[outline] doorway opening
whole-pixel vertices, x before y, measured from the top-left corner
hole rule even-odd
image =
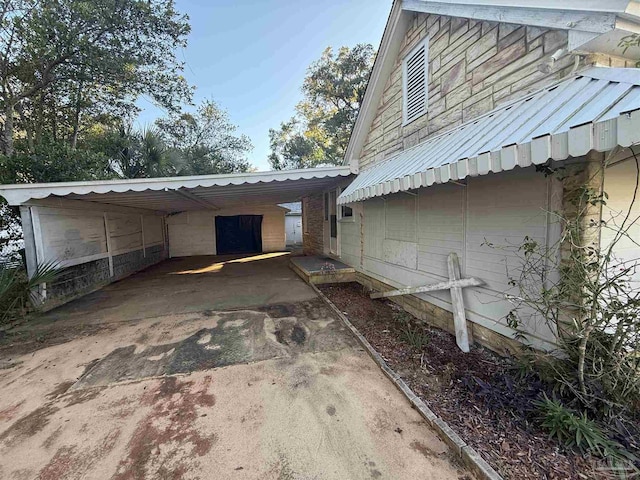
[[[263,215],[237,215],[235,216],[215,216],[216,243],[216,253],[219,255],[228,254],[251,253],[262,253],[262,247],[261,228]]]

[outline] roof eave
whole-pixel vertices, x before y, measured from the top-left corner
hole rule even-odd
[[[410,13],[402,9],[402,0],[394,0],[392,7],[374,63],[362,104],[353,129],[345,154],[344,164],[350,166],[353,173],[358,173],[358,156],[363,146],[368,129],[377,111],[377,104],[393,66],[409,23]]]

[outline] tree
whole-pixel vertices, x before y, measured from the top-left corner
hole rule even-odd
[[[173,153],[174,157],[176,175],[193,175],[244,172],[251,167],[245,155],[253,148],[247,135],[237,134],[237,127],[231,123],[227,112],[219,107],[213,100],[205,100],[197,108],[192,114],[187,112],[174,114],[166,118],[157,120],[156,124],[165,143]]]
[[[192,92],[181,75],[183,65],[176,59],[175,50],[186,45],[186,36],[190,29],[187,18],[176,11],[172,0],[4,0],[0,9],[0,106],[3,118],[0,139],[0,153],[11,156],[14,152],[14,141],[18,126],[25,136],[28,152],[33,153],[40,142],[65,138],[72,148],[76,147],[84,113],[120,115],[126,112],[135,112],[134,102],[141,94],[147,94],[167,109],[175,109]]]
[[[110,165],[114,172],[119,176],[126,178],[143,178],[169,176],[175,173],[175,163],[169,150],[157,130],[153,128],[146,128],[139,131],[134,131],[130,128],[126,130],[122,128],[114,135],[110,135],[110,140],[106,142],[108,146],[104,149],[110,153]]]
[[[303,99],[296,107],[296,115],[288,121],[282,123],[278,129],[269,129],[271,151],[269,161],[273,169],[307,168],[325,164],[340,164],[343,159],[365,92],[373,62],[374,50],[370,44],[359,44],[351,49],[342,46],[336,54],[330,46],[324,51],[320,59],[310,66],[302,87]]]

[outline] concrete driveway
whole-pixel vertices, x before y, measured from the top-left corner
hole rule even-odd
[[[447,448],[359,347],[355,339],[307,285],[288,269],[286,254],[238,258],[202,257],[170,260],[56,310],[23,329],[23,343],[0,348],[0,479],[144,479],[383,479],[458,479],[471,477],[453,462]]]

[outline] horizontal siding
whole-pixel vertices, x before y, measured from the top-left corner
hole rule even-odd
[[[517,170],[505,174],[488,176],[470,181],[467,188],[467,213],[465,275],[483,279],[487,283],[486,287],[500,294],[512,290],[509,284],[509,277],[518,276],[520,262],[515,254],[515,249],[522,244],[527,236],[543,245],[546,244],[548,200],[548,180],[541,174],[536,174],[528,170]]]
[[[135,215],[108,213],[107,216],[108,218],[109,232],[111,239],[111,245],[114,253],[130,251],[130,250],[142,248],[142,225],[140,215]]]
[[[640,258],[640,216],[640,195],[632,206],[632,200],[638,176],[636,165],[634,159],[629,159],[607,168],[605,175],[604,190],[609,196],[603,210],[603,220],[607,223],[602,232],[601,240],[603,248],[609,248],[615,237],[615,231],[621,227],[628,215],[628,219],[625,224],[626,229],[628,226],[627,234],[618,240],[613,248],[613,252],[618,262],[624,262],[637,265]],[[633,280],[640,283],[640,268],[634,276]]]
[[[418,269],[432,274],[441,278],[448,278],[447,257],[452,252],[456,252],[461,260],[464,256],[464,204],[465,188],[457,185],[439,185],[434,188],[420,190],[419,198],[418,223]]]
[[[67,210],[39,208],[40,225],[42,232],[44,252],[45,259],[58,261],[65,260],[71,260],[108,252],[104,222],[104,216],[102,212],[85,212],[78,210]]]
[[[383,259],[383,246],[385,226],[385,207],[383,199],[379,198],[367,201],[363,203],[364,219],[364,254],[369,257],[379,259]]]
[[[468,319],[506,335],[514,333],[506,325],[505,317],[513,306],[504,299],[504,293],[510,291],[509,277],[518,276],[521,262],[514,250],[523,243],[525,235],[545,245],[548,233],[549,190],[550,180],[530,168],[469,179],[466,186],[448,184],[417,190],[418,196],[394,195],[362,202],[364,229],[364,253],[362,271],[395,286],[415,286],[433,283],[448,278],[447,257],[452,251],[458,254],[465,277],[477,277],[487,284],[482,287],[464,289],[463,293]],[[524,326],[531,338],[553,342],[554,334],[541,319],[531,315]],[[448,290],[418,296],[451,312],[451,299]],[[415,234],[415,242],[400,241],[397,237],[407,238]],[[411,202],[415,201],[418,207],[416,216],[412,214]],[[350,265],[360,266],[344,255],[343,260]],[[417,251],[417,264],[412,264],[410,259]]]
[[[162,231],[163,225],[162,218],[157,216],[144,215],[143,218],[144,234],[144,238],[145,246],[154,245],[163,242],[163,235]]]
[[[352,265],[359,265],[360,261],[362,245],[361,242],[361,206],[357,205],[353,210],[353,218],[339,222],[340,236],[340,254],[344,261]]]
[[[385,197],[385,216],[386,220],[385,225],[385,238],[399,241],[412,242],[416,242],[416,209],[417,197],[413,195],[405,193],[401,193]]]

